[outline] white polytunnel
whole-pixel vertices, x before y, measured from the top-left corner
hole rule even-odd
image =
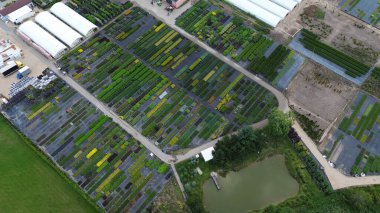
[[[59,2],[55,4],[50,8],[50,12],[77,31],[82,34],[82,35],[87,37],[94,33],[98,28],[98,27],[88,20],[63,3]]]
[[[83,38],[80,34],[64,23],[57,18],[49,12],[45,11],[40,13],[35,17],[35,21],[44,28],[61,41],[67,45],[71,48],[75,46],[79,43],[80,43]]]
[[[290,11],[286,9],[279,5],[268,0],[248,0],[251,2],[273,14],[279,16],[280,18],[284,18],[289,12]]]
[[[271,26],[276,27],[279,22],[286,17],[288,13],[292,11],[302,0],[226,0],[231,4],[261,20]]]
[[[273,2],[289,10],[289,11],[293,10],[296,5],[297,5],[297,2],[292,0],[270,0]]]
[[[20,25],[18,29],[21,33],[28,37],[32,42],[36,44],[40,47],[42,48],[54,58],[57,58],[63,54],[64,54],[67,49],[67,47],[50,34],[34,22],[30,21],[26,21],[26,22]]]
[[[273,14],[251,2],[248,0],[226,0],[230,3],[234,5],[244,11],[254,16],[271,26],[274,27],[283,19],[278,16]]]

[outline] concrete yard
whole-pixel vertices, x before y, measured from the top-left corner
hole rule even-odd
[[[147,0],[142,0],[144,1],[138,0],[133,0],[130,2],[136,3],[141,7],[145,9],[149,13],[153,12],[154,14],[160,18],[165,19],[165,21],[169,24],[175,24],[175,19],[181,15],[192,6],[190,1],[189,1],[180,7],[181,8],[176,9],[168,15],[168,11],[164,9],[169,6],[166,2],[167,1],[162,1],[162,6],[158,6],[155,2],[152,6],[151,1]],[[123,0],[118,1],[123,2]]]
[[[5,22],[0,22],[0,38],[4,39],[8,39],[21,49],[23,53],[23,57],[19,60],[25,65],[30,67],[32,72],[28,75],[31,77],[36,77],[42,74],[42,71],[49,67],[43,62],[47,59],[41,60],[43,56],[40,54],[35,54],[38,52],[30,46],[19,37],[14,35],[15,29],[14,25],[8,24],[3,23]],[[6,77],[0,75],[0,94],[6,97],[8,97],[10,87],[13,83],[18,82],[16,76],[16,72],[10,76]]]

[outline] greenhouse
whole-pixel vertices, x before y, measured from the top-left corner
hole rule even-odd
[[[242,10],[252,15],[273,27],[276,27],[280,21],[286,17],[288,13],[289,13],[303,0],[227,0],[228,2]]]
[[[48,53],[54,58],[57,58],[63,54],[64,54],[67,49],[67,47],[42,28],[34,22],[30,21],[28,21],[22,24],[21,24],[18,30],[21,33],[27,37],[34,43],[43,49]]]
[[[40,13],[35,17],[35,21],[44,28],[61,41],[67,45],[71,48],[78,44],[83,38],[79,33],[75,31],[50,13],[45,11]]]
[[[98,28],[98,27],[88,20],[63,3],[59,2],[58,2],[51,7],[50,12],[67,24],[84,36],[87,37],[93,34]]]

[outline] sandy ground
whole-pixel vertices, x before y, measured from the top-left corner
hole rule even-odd
[[[28,75],[31,77],[35,77],[41,75],[43,70],[44,70],[48,67],[40,59],[41,55],[35,55],[35,51],[21,39],[17,36],[12,33],[14,30],[14,26],[10,25],[5,25],[3,21],[0,24],[0,38],[4,39],[8,39],[10,40],[23,51],[23,57],[19,60],[25,65],[30,67],[32,72]],[[18,82],[17,77],[16,79],[17,72],[7,77],[0,75],[0,93],[6,97],[8,96],[10,87],[12,83]]]
[[[272,31],[273,35],[283,34],[288,40],[292,37],[286,35],[293,35],[304,27],[313,31],[317,34],[323,34],[324,41],[350,55],[366,63],[371,65],[375,63],[380,64],[380,41],[380,30],[368,24],[341,11],[341,10],[335,6],[338,5],[338,0],[320,1],[322,0],[304,0]],[[325,12],[325,18],[321,20],[312,17],[310,22],[302,21],[301,16],[304,12],[305,8],[309,8],[314,5],[318,7]],[[372,59],[367,59],[369,57]]]
[[[351,83],[345,80],[341,77],[327,70],[321,66],[310,62],[307,62],[294,79],[289,86],[286,92],[290,105],[293,105],[296,110],[303,114],[308,115],[312,119],[318,122],[321,128],[325,128],[339,116],[343,110],[356,94],[357,88]]]

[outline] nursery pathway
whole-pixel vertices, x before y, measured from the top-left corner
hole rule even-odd
[[[173,156],[165,153],[153,144],[149,139],[145,137],[106,106],[71,78],[62,74],[62,72],[55,66],[53,61],[46,59],[33,48],[24,49],[30,54],[34,54],[52,70],[69,85],[93,104],[105,114],[110,117],[125,130],[131,135],[145,146],[149,150],[164,162],[170,164],[183,161],[190,158],[199,153],[204,149],[214,146],[220,138],[214,140],[201,146],[195,148],[183,155]],[[334,190],[354,186],[365,186],[369,185],[380,184],[380,176],[354,177],[345,176],[336,169],[331,167],[323,157],[314,143],[303,130],[297,122],[293,126],[309,150],[324,168],[326,174]],[[168,25],[179,32],[185,37],[197,44],[220,59],[273,93],[278,100],[280,110],[287,112],[289,111],[288,102],[285,96],[279,91],[266,82],[251,73],[228,58],[217,52],[213,49],[193,36],[189,34],[180,28],[174,25],[174,21],[166,22],[164,18],[159,17],[160,21],[165,21]],[[0,23],[0,30],[4,30],[18,41],[22,42],[20,38],[16,35],[15,30],[8,27]],[[254,128],[263,128],[267,123],[267,119],[251,126]],[[143,8],[152,13],[157,17],[157,15],[141,2],[134,2]]]
[[[268,90],[275,95],[278,101],[280,110],[285,112],[289,112],[288,102],[287,98],[278,90],[268,83],[250,72],[238,64],[222,54],[215,50],[211,47],[194,36],[188,33],[181,28],[175,25],[175,21],[172,16],[167,16],[166,13],[162,13],[160,9],[156,5],[152,7],[149,1],[132,1],[137,5],[147,11],[154,16],[159,20],[167,24],[168,26],[177,31],[183,36],[212,54],[216,57],[243,74],[263,87]]]
[[[90,93],[80,85],[67,75],[63,75],[61,71],[51,65],[51,68],[57,75],[78,92],[105,114],[113,119],[113,121],[119,125],[133,137],[141,143],[156,156],[166,163],[172,163],[174,159],[173,156],[169,155],[165,153],[151,142],[151,141],[140,133],[132,126],[119,117],[119,116]]]

